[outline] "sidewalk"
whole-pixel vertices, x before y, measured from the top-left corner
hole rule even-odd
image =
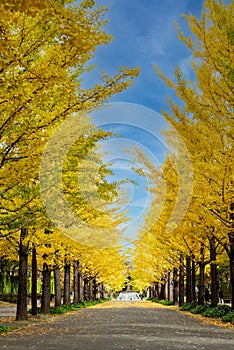
[[[16,321],[16,311],[17,307],[16,304],[5,302],[0,301],[0,325],[5,326],[13,326],[18,327],[19,330],[26,327],[33,326],[36,324],[40,324],[41,321],[43,323],[53,317],[52,315],[41,315],[41,314],[37,316],[28,315],[28,320],[22,321]],[[30,309],[32,305],[28,305],[28,309]],[[5,333],[1,334],[5,336]]]
[[[11,304],[7,302],[4,302],[0,301],[0,319],[1,317],[10,316],[15,316],[16,314],[16,304]]]

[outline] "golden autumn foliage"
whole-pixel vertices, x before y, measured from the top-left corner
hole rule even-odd
[[[63,123],[72,119],[77,127],[77,137],[73,145],[58,143],[56,151],[47,161],[56,162],[62,146],[69,147],[63,159],[61,178],[64,195],[71,208],[81,221],[87,223],[92,229],[80,230],[85,237],[94,236],[95,226],[97,229],[96,246],[99,241],[109,243],[111,239],[114,246],[119,244],[116,226],[125,219],[114,214],[108,206],[117,194],[117,186],[106,181],[105,177],[110,174],[95,150],[96,143],[111,135],[103,131],[95,131],[94,126],[87,116],[92,110],[99,108],[113,95],[129,87],[139,72],[139,68],[120,67],[112,77],[103,72],[100,76],[100,82],[87,89],[83,87],[82,73],[88,73],[93,67],[89,62],[94,56],[98,45],[108,45],[113,38],[104,31],[106,9],[95,5],[95,1],[85,0],[78,5],[72,0],[30,1],[18,0],[7,0],[0,3],[0,87],[0,215],[1,219],[0,232],[4,246],[6,236],[15,244],[14,237],[23,226],[29,228],[27,240],[36,245],[40,256],[46,251],[52,265],[54,252],[59,250],[62,262],[69,245],[69,238],[60,234],[56,228],[52,227],[50,218],[47,214],[42,198],[44,188],[40,187],[40,178],[42,157],[48,149],[48,142],[52,139],[58,127],[63,127]],[[88,177],[94,167],[99,176],[95,180],[95,190],[89,184],[84,192],[82,185],[86,182],[84,178],[80,180],[80,186],[77,185],[77,171]],[[73,242],[71,253],[84,252],[85,248],[78,242]],[[103,200],[100,208],[94,203],[87,200],[95,194]],[[98,235],[101,226],[106,228],[106,234],[104,238]],[[53,234],[45,236],[43,230],[52,228]],[[48,183],[54,185],[52,172],[48,177]],[[65,220],[62,206],[57,208],[60,212],[60,216]],[[55,200],[56,193],[51,189],[51,201]],[[119,254],[117,247],[112,257]],[[52,247],[45,247],[45,241]]]
[[[174,261],[171,251],[178,255],[194,254],[197,260],[201,259],[200,252],[201,243],[205,248],[205,256],[209,251],[209,240],[214,237],[220,251],[225,250],[229,257],[231,281],[234,287],[233,216],[233,172],[234,146],[233,142],[234,126],[233,120],[234,102],[233,86],[234,78],[234,20],[233,15],[234,5],[233,1],[227,2],[211,0],[206,0],[203,9],[200,20],[192,15],[184,15],[192,34],[186,38],[178,26],[177,27],[179,40],[183,41],[192,54],[192,60],[190,66],[194,79],[187,78],[180,67],[175,68],[174,80],[167,77],[156,67],[157,74],[169,88],[173,89],[182,103],[178,104],[169,98],[170,113],[165,111],[164,115],[168,122],[177,130],[187,149],[192,163],[194,175],[193,192],[189,199],[190,205],[182,222],[176,227],[170,236],[165,229],[170,216],[164,214],[170,209],[170,195],[172,208],[175,203],[179,181],[179,171],[173,175],[171,168],[169,177],[170,183],[166,182],[166,199],[164,208],[159,219],[149,231],[154,240],[154,247],[160,247],[162,254],[158,251],[154,254],[147,237],[139,235],[140,241],[147,245],[147,250],[152,252],[152,262],[155,255],[160,254],[163,266],[169,259],[173,267]],[[160,198],[160,190],[155,180],[155,199],[150,210],[153,214],[153,206]],[[134,255],[138,256],[138,247]],[[142,251],[140,258],[145,255]],[[166,167],[167,158],[164,165]]]

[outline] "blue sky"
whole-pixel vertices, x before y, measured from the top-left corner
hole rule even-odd
[[[105,18],[109,19],[105,30],[113,36],[113,42],[97,49],[96,57],[91,61],[98,66],[94,71],[88,73],[84,80],[84,84],[91,85],[98,81],[100,71],[105,71],[111,75],[115,74],[120,66],[135,67],[140,65],[140,75],[129,89],[111,98],[112,106],[103,112],[93,113],[94,123],[116,133],[120,134],[120,136],[104,143],[101,149],[102,152],[106,152],[104,159],[107,163],[115,160],[113,170],[117,179],[130,177],[138,181],[139,186],[127,185],[123,188],[128,192],[128,200],[123,208],[127,208],[133,220],[126,226],[126,234],[129,239],[134,241],[138,227],[142,222],[150,202],[150,198],[146,188],[147,178],[138,178],[131,169],[135,161],[125,151],[125,147],[133,151],[135,145],[139,147],[152,159],[156,166],[161,163],[168,149],[161,134],[161,130],[167,126],[160,114],[162,110],[167,110],[166,96],[175,96],[156,75],[154,69],[155,63],[168,76],[172,78],[175,67],[179,65],[183,70],[186,76],[191,77],[192,73],[189,63],[191,59],[191,52],[186,49],[185,45],[178,40],[174,24],[176,20],[185,33],[189,33],[187,24],[181,15],[191,13],[199,18],[204,0],[96,0],[97,5],[103,5],[109,8]]]
[[[191,58],[191,54],[177,38],[174,22],[177,21],[182,29],[186,32],[189,30],[186,22],[181,16],[184,12],[186,14],[191,13],[199,17],[204,0],[96,0],[97,5],[103,5],[109,8],[106,16],[108,23],[105,30],[114,37],[113,42],[106,46],[99,47],[94,62],[97,66],[97,72],[104,70],[111,74],[116,73],[118,67],[124,65],[128,67],[133,67],[140,66],[141,71],[140,75],[131,88],[124,92],[113,97],[112,101],[130,102],[140,104],[152,108],[158,112],[167,107],[165,101],[165,95],[172,92],[167,90],[163,83],[156,75],[154,71],[154,64],[157,64],[164,73],[172,77],[175,66],[179,64],[187,75],[191,73],[188,63]],[[88,73],[88,80],[98,78],[97,73]]]

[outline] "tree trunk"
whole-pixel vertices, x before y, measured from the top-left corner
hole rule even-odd
[[[4,293],[4,276],[5,272],[4,271],[4,267],[2,266],[0,270],[0,292],[3,293]]]
[[[199,282],[198,299],[198,304],[200,305],[204,305],[205,297],[204,299],[205,293],[204,275],[205,266],[204,257],[204,244],[201,244],[201,261],[199,261]]]
[[[156,286],[154,282],[151,287],[151,299],[157,298],[156,297]]]
[[[192,279],[191,262],[191,258],[190,256],[186,256],[186,302],[192,302],[193,298],[192,291]]]
[[[233,311],[234,309],[234,233],[229,233],[230,250],[229,252],[230,270],[230,281],[232,288],[232,294],[231,307]]]
[[[86,278],[84,278],[84,300],[87,301],[89,300],[89,286],[88,279]]]
[[[178,300],[178,269],[176,268],[174,268],[173,273],[173,303],[174,305],[177,304]]]
[[[159,282],[156,282],[155,285],[155,297],[159,299]]]
[[[165,279],[162,279],[162,282],[160,284],[160,298],[161,300],[165,300],[166,299],[165,292],[166,288],[165,287]]]
[[[150,287],[150,297],[152,300],[155,296],[154,292],[155,292],[154,288],[154,284],[153,283]]]
[[[216,238],[212,237],[210,239],[210,254],[211,266],[210,264],[211,270],[211,305],[212,307],[216,307],[218,304],[218,282],[219,284],[218,276],[216,260],[216,250],[215,239]]]
[[[35,245],[33,245],[32,254],[32,283],[31,296],[32,300],[31,301],[32,311],[32,315],[37,315],[37,255]]]
[[[199,281],[198,300],[198,304],[200,305],[204,305],[204,300],[205,302],[204,296],[205,292],[204,277],[204,270],[205,266],[204,262],[199,262]]]
[[[171,285],[171,277],[170,279],[171,274],[170,271],[168,271],[167,276],[167,300],[170,301],[170,295],[171,287],[170,289]]]
[[[90,301],[94,301],[94,297],[93,290],[94,292],[93,283],[93,278],[91,278],[89,282],[89,299]]]
[[[49,314],[50,312],[50,287],[51,271],[47,263],[43,263],[43,272],[42,291],[42,295],[41,306],[41,310],[43,314]]]
[[[94,278],[93,281],[93,290],[94,300],[97,300],[97,287],[96,278]],[[110,292],[110,296],[112,299],[112,293],[113,293],[111,288]]]
[[[196,271],[195,262],[195,258],[196,257],[192,256],[192,266],[191,270],[192,269],[191,273],[192,273],[192,300],[195,301],[197,300],[196,291]]]
[[[78,261],[76,260],[74,260],[73,270],[74,270],[73,274],[73,278],[74,278],[73,282],[74,288],[73,286],[74,292],[73,304],[74,304],[78,303],[79,299],[79,292],[78,288],[79,288],[78,282],[79,276],[78,265]]]
[[[68,305],[71,304],[70,291],[70,264],[66,262],[65,261],[64,272],[64,290],[63,303],[64,305]]]
[[[103,284],[102,285],[101,283],[100,288],[101,299],[104,299],[105,297],[105,288]]]
[[[55,294],[55,306],[57,307],[61,306],[61,293],[60,276],[60,270],[58,265],[55,265],[54,270],[54,278]]]
[[[230,260],[230,277],[232,289],[232,294],[231,307],[233,311],[234,309],[234,254]]]
[[[27,229],[23,228],[22,227],[20,236],[19,255],[19,273],[18,292],[17,305],[16,320],[27,320],[27,281],[28,261],[28,243],[26,246],[23,242],[23,240],[27,235]]]
[[[180,260],[179,277],[179,307],[183,306],[184,304],[184,259],[181,255]]]
[[[80,261],[78,259],[78,267],[77,265],[78,271],[78,300],[79,302],[83,302],[84,301],[83,284],[82,272],[81,267]]]

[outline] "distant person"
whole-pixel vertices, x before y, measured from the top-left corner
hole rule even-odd
[[[224,297],[222,289],[220,288],[218,292],[219,298],[219,303],[224,304]]]

